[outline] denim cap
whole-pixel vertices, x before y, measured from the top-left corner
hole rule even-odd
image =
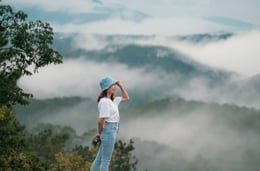
[[[102,91],[106,90],[107,89],[112,85],[116,83],[118,81],[111,79],[113,78],[107,77],[105,78],[103,78],[100,82],[100,86]]]

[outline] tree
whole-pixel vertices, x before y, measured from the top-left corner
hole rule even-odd
[[[45,167],[40,158],[30,151],[28,149],[28,142],[25,131],[25,128],[16,120],[11,108],[15,104],[28,104],[28,98],[32,97],[32,94],[25,92],[17,85],[17,81],[24,75],[31,75],[37,72],[39,68],[51,64],[57,64],[62,62],[62,56],[50,47],[53,41],[53,31],[49,24],[38,21],[34,21],[26,22],[27,14],[21,11],[14,11],[11,6],[2,4],[2,1],[0,0],[0,136],[0,168],[4,170],[44,170]]]
[[[0,136],[0,164],[1,168],[9,166],[13,159],[18,153],[24,149],[25,145],[25,136],[23,132],[24,128],[15,120],[14,115],[10,109],[8,107],[0,105]]]
[[[76,154],[70,153],[65,154],[65,153],[60,152],[56,154],[55,153],[55,157],[56,163],[52,169],[54,171],[89,171],[91,164],[90,162],[86,161],[82,158],[82,156]]]
[[[28,15],[21,11],[15,12],[11,6],[2,4],[1,0],[0,1],[0,69],[0,104],[8,105],[17,104],[15,103],[24,104],[28,104],[28,98],[32,97],[32,94],[25,92],[21,88],[17,86],[17,80],[22,76],[27,75],[31,75],[37,72],[39,68],[45,66],[49,64],[57,64],[62,62],[62,56],[56,51],[49,46],[53,44],[53,30],[48,23],[45,23],[39,20],[35,21],[26,21]]]
[[[132,171],[136,170],[136,166],[138,162],[137,158],[134,156],[133,156],[131,152],[134,150],[134,145],[133,147],[134,141],[130,139],[129,143],[123,142],[122,140],[118,140],[115,145],[115,149],[113,153],[113,156],[111,162],[111,168],[110,166],[111,171]]]
[[[15,119],[14,114],[9,107],[4,106],[0,105],[0,160],[0,170],[40,170],[40,168],[43,168],[43,164],[39,158],[32,153],[26,150],[28,145],[27,140],[26,133],[24,127]]]
[[[134,144],[133,140],[130,140],[129,143],[123,142],[122,140],[118,140],[115,145],[114,151],[113,152],[110,166],[109,171],[134,171],[136,170],[136,166],[138,162],[137,158],[131,153],[134,149],[133,143]],[[85,161],[84,166],[82,163],[82,170],[90,168],[91,164],[95,158],[95,154],[96,155],[98,151],[98,147],[90,148],[88,146],[84,147],[80,145],[81,146],[76,146],[72,151],[73,155],[74,153],[74,157],[77,156],[81,156]],[[65,159],[64,162],[59,162],[62,163],[66,163],[71,166],[70,162],[65,162]],[[64,156],[60,154],[60,156],[64,157]],[[67,159],[66,161],[72,161]]]
[[[64,147],[66,142],[69,138],[69,135],[66,133],[60,133],[58,134],[54,133],[52,129],[46,129],[36,134],[38,135],[30,135],[32,136],[28,137],[28,140],[30,147],[29,146],[31,152],[32,151],[39,156],[40,156],[45,159],[47,163],[52,163],[52,161],[54,161],[55,154],[64,150]]]

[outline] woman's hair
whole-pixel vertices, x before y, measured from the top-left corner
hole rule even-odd
[[[98,97],[97,102],[99,102],[101,98],[106,97],[107,97],[107,89],[103,91],[102,91]],[[112,100],[114,100],[114,94],[112,94],[110,98]]]

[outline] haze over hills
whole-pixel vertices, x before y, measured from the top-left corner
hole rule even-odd
[[[121,121],[119,135],[120,140],[134,138],[135,154],[139,161],[137,170],[164,171],[255,171],[260,169],[259,161],[260,155],[259,147],[260,139],[259,135],[260,125],[260,73],[259,66],[260,60],[259,1],[253,0],[223,0],[215,1],[193,0],[156,1],[132,0],[77,0],[61,2],[52,0],[38,1],[2,0],[1,3],[10,3],[16,9],[21,9],[28,13],[29,20],[41,20],[50,23],[54,30],[55,35],[53,47],[64,56],[63,65],[50,65],[41,69],[33,76],[21,78],[18,83],[25,91],[31,92],[34,96],[29,106],[15,106],[16,118],[25,125],[29,132],[40,124],[45,123],[45,127],[53,127],[49,124],[58,125],[66,125],[69,132],[72,132],[72,142],[84,145],[90,145],[90,140],[96,127],[97,111],[96,97],[101,92],[98,83],[101,78],[108,75],[123,82],[126,86],[131,99],[128,103],[120,105],[120,111]]]
[[[171,171],[174,168],[183,171],[196,171],[209,169],[219,171],[229,170],[233,171],[252,170],[256,170],[259,166],[258,160],[260,153],[258,146],[260,140],[258,135],[260,128],[260,111],[255,109],[226,104],[209,103],[196,101],[188,101],[181,99],[167,98],[142,105],[126,108],[121,104],[121,125],[119,133],[119,138],[124,139],[134,139],[136,149],[134,153],[139,159],[138,169],[159,170]],[[92,135],[82,134],[96,127],[95,123],[97,115],[94,101],[88,99],[72,98],[61,98],[59,99],[39,100],[33,101],[27,109],[23,107],[16,107],[17,118],[31,129],[41,123],[49,123],[64,126],[69,126],[76,130],[77,136],[77,143],[85,145],[90,145]]]
[[[146,36],[130,35],[126,36],[118,35],[97,35],[91,36],[92,40],[102,40],[104,47],[87,49],[77,45],[80,41],[76,35],[64,37],[59,35],[54,44],[55,48],[61,51],[65,57],[63,65],[46,67],[37,75],[21,79],[20,84],[34,93],[35,97],[30,106],[26,107],[16,106],[17,118],[31,129],[41,123],[47,123],[71,126],[80,135],[96,127],[97,110],[96,105],[96,97],[99,92],[97,79],[109,73],[115,78],[119,78],[126,83],[131,99],[129,103],[121,105],[121,125],[119,137],[125,139],[134,138],[136,143],[136,154],[140,161],[139,169],[160,170],[170,171],[174,168],[181,170],[203,170],[208,169],[220,171],[229,170],[253,170],[259,167],[257,160],[260,155],[258,148],[260,140],[258,134],[259,128],[259,76],[247,77],[242,76],[237,73],[205,65],[171,47],[145,44],[141,41],[153,38],[153,36]],[[169,40],[195,42],[202,44],[209,41],[216,42],[232,38],[232,34],[216,35],[203,34],[180,37],[170,37]],[[77,143],[88,145],[90,140],[83,139]],[[148,161],[153,159],[153,163]]]
[[[92,35],[90,40],[89,37],[90,46],[95,41],[102,42],[100,49],[85,49],[89,44],[77,45],[80,42],[84,42],[77,39],[77,35],[73,34],[76,40],[71,37],[66,37],[58,36],[53,47],[59,48],[63,51],[66,61],[71,59],[80,60],[96,64],[101,64],[114,66],[121,65],[126,67],[130,70],[142,70],[142,75],[150,75],[146,78],[153,77],[150,82],[157,79],[156,83],[152,86],[148,86],[146,90],[141,89],[139,93],[137,88],[132,92],[140,95],[140,98],[152,89],[153,94],[161,98],[171,96],[175,96],[187,99],[218,102],[223,103],[233,103],[239,105],[259,108],[260,103],[258,97],[260,92],[257,85],[259,85],[259,78],[255,77],[254,85],[252,88],[251,78],[245,78],[237,73],[222,69],[205,65],[184,54],[177,49],[165,46],[144,44],[143,42],[154,38],[153,36],[123,35]],[[172,42],[172,44],[185,41],[200,44],[223,41],[232,38],[232,34],[197,34],[199,35],[184,36],[168,37]],[[141,81],[139,85],[146,85],[151,84]],[[152,99],[154,98],[147,95]]]

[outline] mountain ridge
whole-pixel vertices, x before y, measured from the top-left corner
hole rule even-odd
[[[260,81],[260,77],[255,77],[251,79],[244,79],[239,74],[221,69],[215,68],[202,64],[179,52],[174,49],[168,47],[155,45],[141,45],[134,42],[140,39],[154,39],[153,35],[149,36],[131,35],[95,35],[95,37],[103,41],[108,42],[103,48],[95,50],[80,48],[74,45],[75,41],[72,36],[62,37],[61,35],[57,36],[54,45],[58,50],[60,49],[66,60],[82,59],[87,61],[91,61],[100,64],[112,65],[121,64],[125,65],[129,70],[134,69],[142,69],[146,73],[157,76],[164,84],[159,86],[155,84],[147,88],[145,91],[131,90],[131,93],[135,99],[139,99],[142,103],[147,100],[156,100],[156,96],[160,98],[170,96],[174,96],[193,100],[212,101],[224,103],[235,103],[240,106],[246,105],[250,107],[260,107],[260,99],[259,101],[260,90],[258,87]],[[188,41],[201,43],[208,39],[213,41],[226,40],[233,36],[233,34],[226,34],[200,34],[181,37],[176,37],[176,39],[183,39],[179,41]],[[163,90],[170,90],[171,94],[168,94],[167,91],[161,91]],[[127,43],[122,43],[125,39]],[[72,34],[76,37],[77,37],[77,34]],[[199,91],[203,92],[198,94]]]

